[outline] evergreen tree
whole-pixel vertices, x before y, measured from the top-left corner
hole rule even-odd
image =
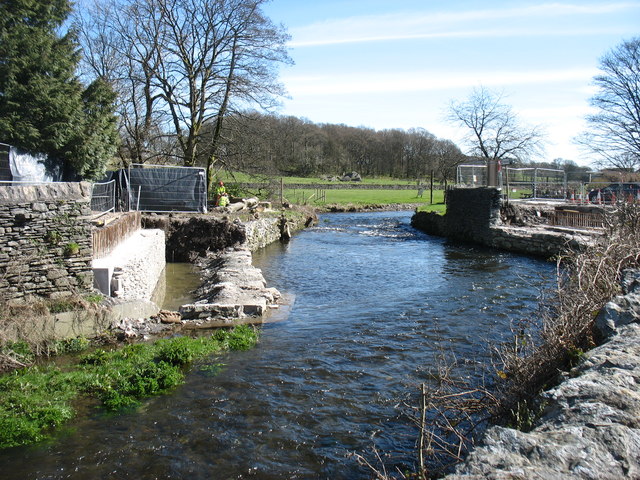
[[[96,110],[88,105],[96,103],[95,94],[89,89],[85,92],[76,72],[80,56],[74,31],[59,34],[71,11],[69,0],[1,0],[0,5],[0,142],[7,143],[32,153],[45,153],[48,157],[47,168],[60,167],[68,179],[75,166],[76,172],[94,178],[101,175],[105,164],[116,150],[111,133],[87,132],[90,116],[100,114],[112,119],[97,122],[109,129],[113,127],[113,106],[107,106],[103,99],[96,102],[102,106]],[[103,144],[100,148],[82,145],[86,142],[93,143],[101,139],[112,144]],[[103,156],[88,158],[87,153],[91,150],[98,152]]]

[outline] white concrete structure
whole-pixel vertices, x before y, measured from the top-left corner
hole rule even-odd
[[[164,231],[157,229],[142,229],[137,231],[115,248],[108,256],[93,260],[92,265],[94,273],[94,286],[105,295],[126,299],[150,300],[159,279],[166,265],[165,254],[165,236]]]

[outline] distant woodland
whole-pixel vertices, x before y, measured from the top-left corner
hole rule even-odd
[[[319,124],[292,116],[281,116],[258,113],[251,113],[228,118],[218,147],[220,167],[252,173],[265,173],[298,176],[334,175],[354,171],[365,176],[384,176],[400,178],[425,178],[433,174],[436,179],[446,181],[454,179],[457,165],[469,160],[453,142],[438,138],[424,129],[413,129],[406,131],[398,129],[377,131],[370,128],[331,124]],[[207,151],[205,139],[202,154],[205,158],[212,153]]]

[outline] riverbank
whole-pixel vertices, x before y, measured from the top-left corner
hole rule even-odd
[[[484,407],[500,414],[495,423],[517,425],[525,431],[496,425],[489,428],[478,445],[447,479],[557,478],[639,478],[640,460],[637,454],[640,442],[640,390],[638,383],[640,372],[640,339],[637,268],[640,257],[640,233],[636,227],[639,213],[636,205],[620,204],[608,214],[601,206],[560,206],[556,204],[532,203],[502,205],[497,189],[461,189],[450,193],[446,216],[415,214],[412,225],[429,233],[504,250],[557,259],[559,276],[554,295],[545,300],[552,308],[540,311],[536,320],[519,323],[514,338],[498,348],[498,383],[486,396],[497,399]],[[584,222],[587,228],[554,226],[562,218]],[[606,303],[620,291],[620,277],[624,295]],[[465,412],[464,402],[460,399],[461,412]]]
[[[206,337],[175,337],[150,343],[138,343],[125,346],[119,349],[98,348],[66,362],[64,369],[55,365],[34,366],[0,376],[0,449],[30,444],[47,439],[53,428],[58,427],[75,416],[75,405],[81,397],[98,404],[107,411],[121,411],[138,406],[142,399],[167,392],[183,382],[186,367],[199,359],[228,350],[243,350],[253,347],[257,341],[257,332],[246,326],[240,326],[230,330],[219,330]],[[67,354],[77,354],[88,347],[88,342],[67,342]]]
[[[579,365],[564,374],[564,380],[555,387],[542,393],[541,398],[544,410],[532,429],[526,432],[498,426],[489,428],[480,444],[472,450],[465,462],[456,468],[455,474],[447,475],[446,480],[470,480],[516,478],[521,479],[594,479],[611,480],[640,478],[640,350],[640,286],[637,281],[638,275],[634,273],[635,281],[602,310],[596,322],[600,333],[606,340],[603,344],[585,353]]]
[[[217,216],[150,216],[146,222],[160,228],[145,231],[166,231],[174,248],[199,267],[203,283],[197,294],[201,301],[181,308],[179,312],[160,311],[147,300],[108,299],[85,314],[88,324],[92,316],[101,320],[85,331],[92,338],[100,331],[94,342],[111,344],[123,342],[116,350],[99,348],[77,359],[78,364],[63,370],[51,365],[43,368],[29,365],[35,361],[34,351],[28,343],[20,340],[3,342],[1,353],[14,361],[4,365],[22,369],[0,376],[0,388],[4,393],[0,401],[0,449],[40,441],[47,437],[45,430],[61,425],[74,415],[71,403],[79,396],[94,398],[107,410],[119,410],[136,405],[140,399],[167,392],[182,381],[185,365],[216,352],[249,348],[257,341],[257,331],[243,323],[261,323],[269,308],[275,308],[281,293],[267,287],[260,271],[251,265],[251,249],[259,249],[312,223],[315,217],[307,212],[290,212],[286,214],[243,222]],[[59,354],[77,353],[91,346],[91,342],[83,337],[63,341],[38,336],[37,342],[55,342],[47,351]],[[190,329],[209,329],[213,327],[234,327],[216,331],[209,336],[165,338],[168,334]],[[49,317],[46,307],[40,313],[40,322],[56,323],[56,316]],[[138,257],[144,258],[144,243],[133,247]],[[140,344],[139,340],[155,340]]]

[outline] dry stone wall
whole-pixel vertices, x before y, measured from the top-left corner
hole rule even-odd
[[[91,289],[93,282],[91,263],[92,255],[90,213],[91,186],[88,182],[76,183],[57,183],[21,186],[0,186],[0,300],[19,301],[35,297],[60,298]]]

